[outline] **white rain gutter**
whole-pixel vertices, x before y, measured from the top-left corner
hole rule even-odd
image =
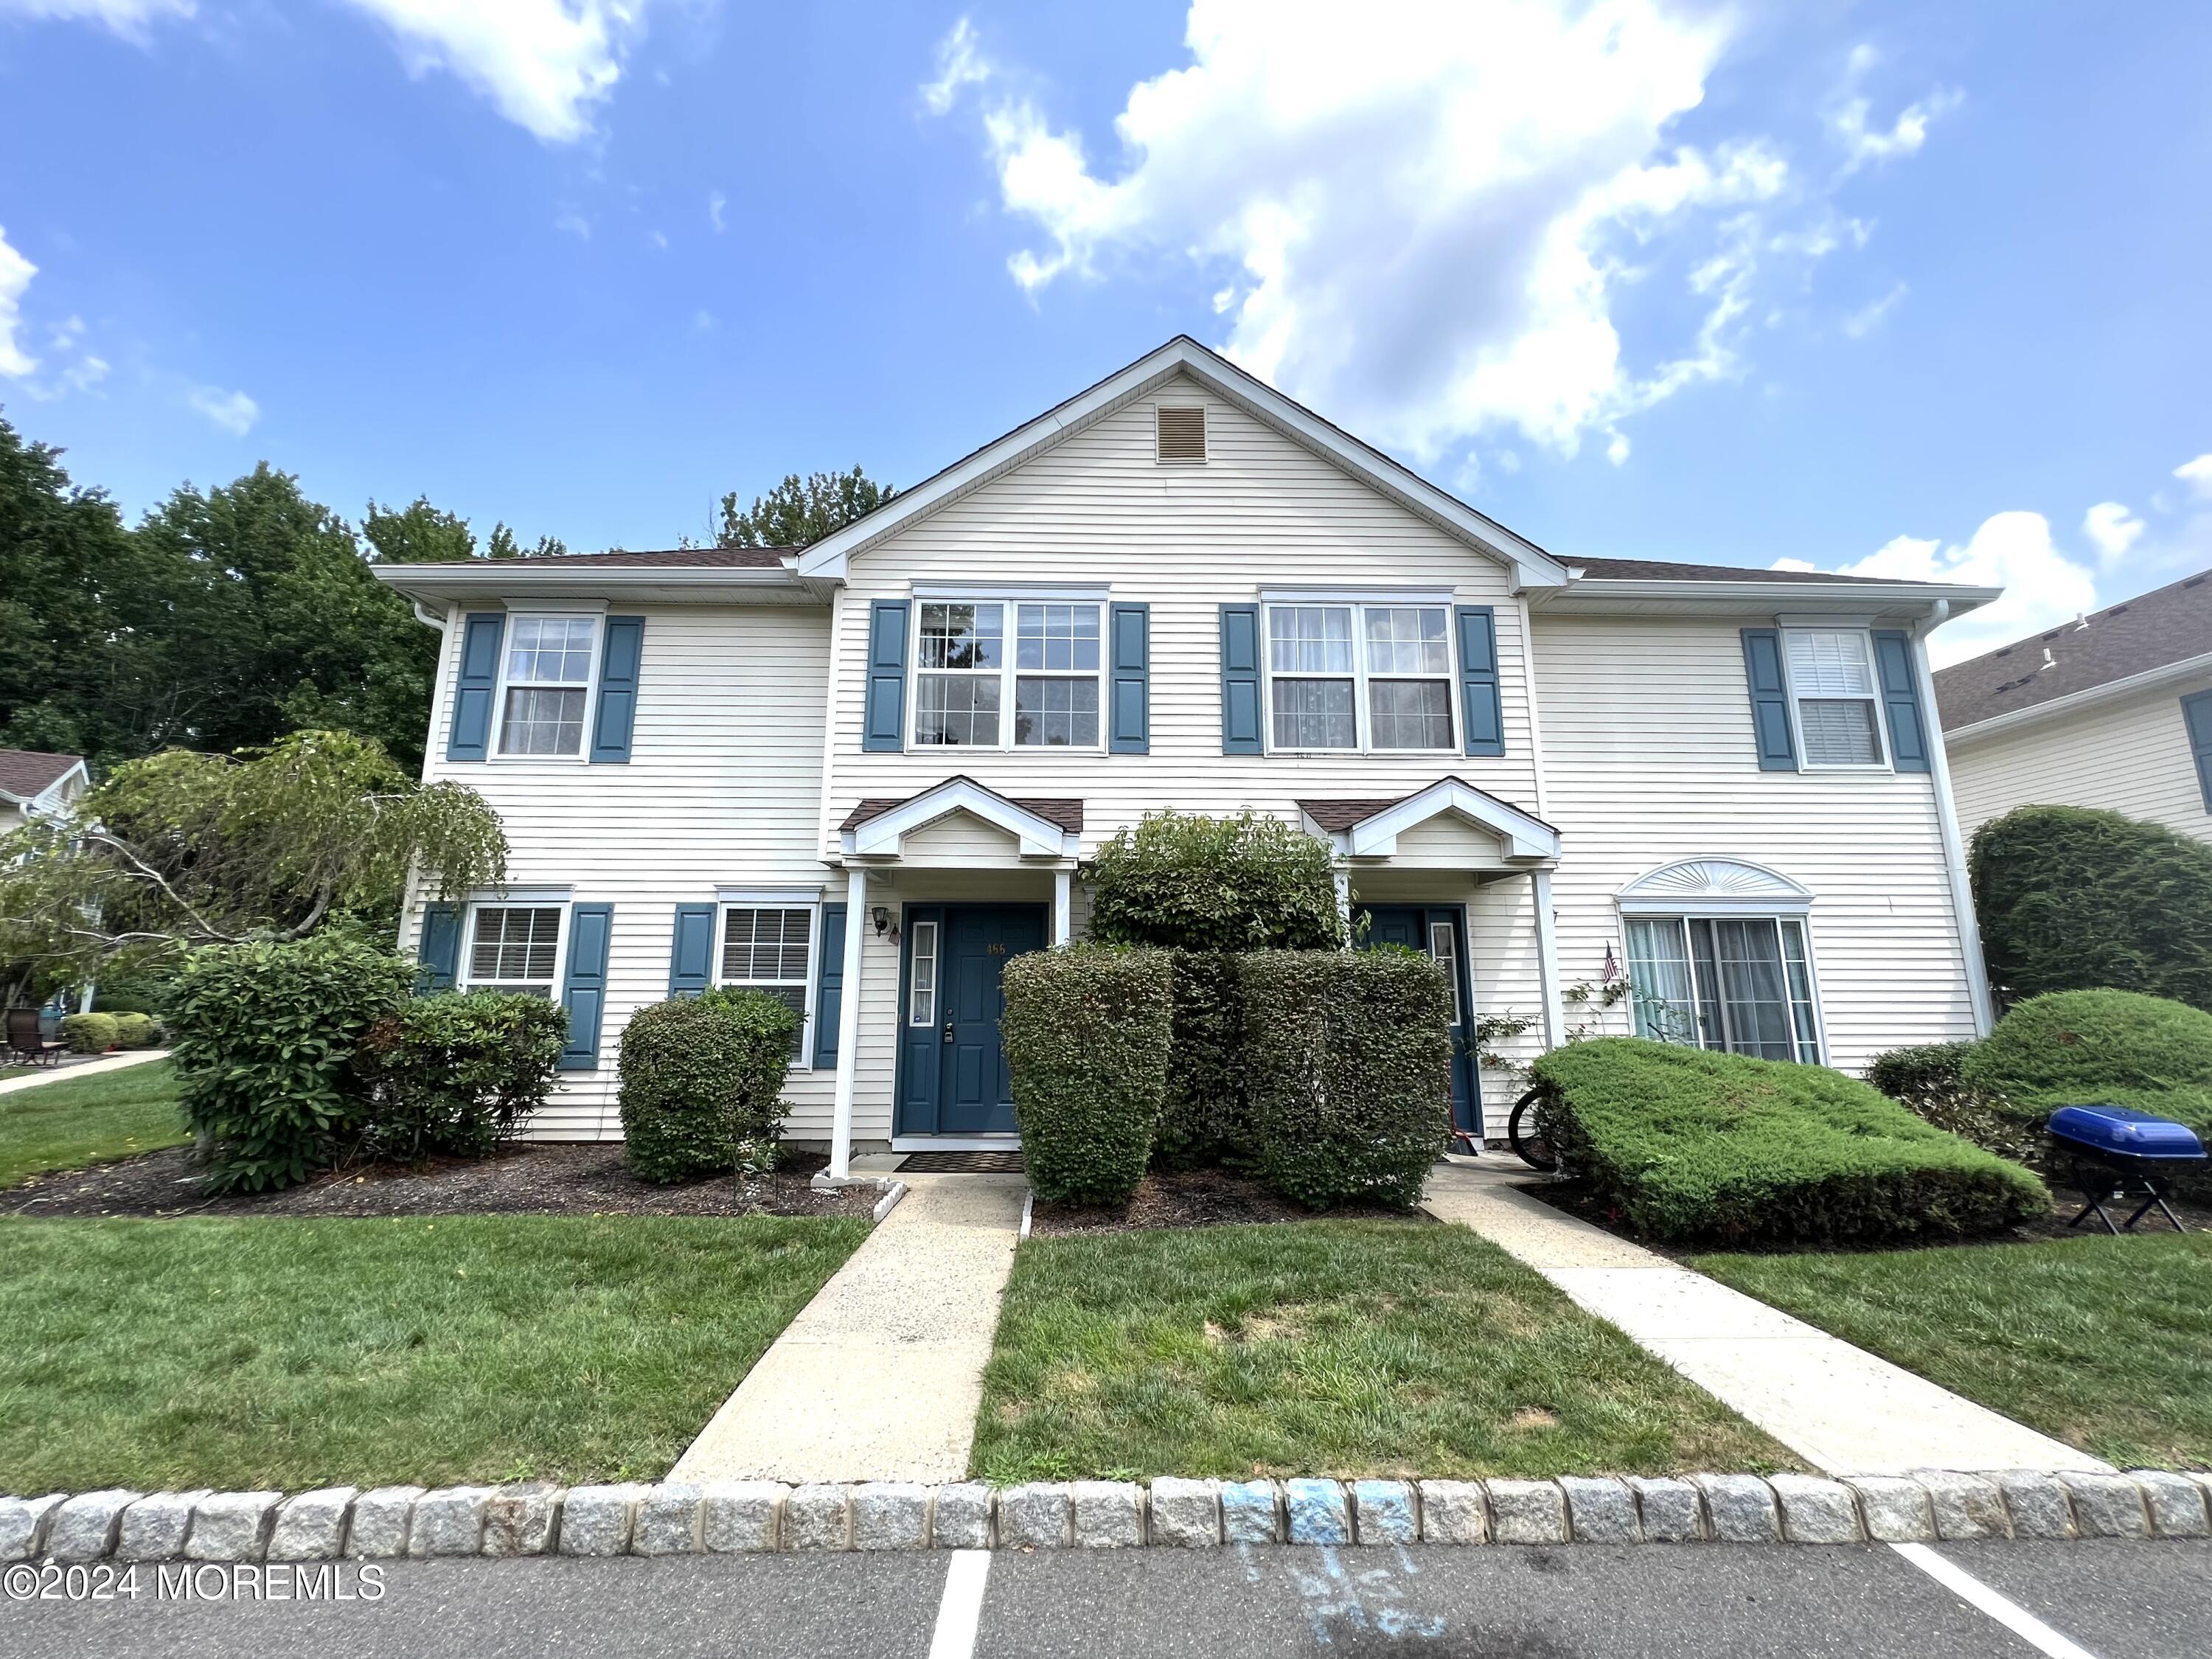
[[[1964,845],[1955,811],[1943,733],[1926,650],[1926,635],[1950,617],[1950,600],[1935,600],[1926,618],[1912,631],[1912,652],[1947,872],[1957,921],[1977,1037],[1986,1036],[1995,1023],[1993,1001],[1972,896]]]

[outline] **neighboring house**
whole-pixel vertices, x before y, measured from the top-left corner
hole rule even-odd
[[[805,550],[696,550],[377,568],[444,632],[426,776],[473,785],[502,813],[513,848],[509,889],[409,915],[405,939],[440,982],[512,988],[563,999],[573,1024],[563,1087],[534,1127],[549,1138],[618,1137],[617,1039],[638,1006],[714,983],[759,986],[805,1017],[787,1091],[792,1137],[833,1147],[1001,1145],[1014,1126],[997,1030],[1000,969],[1010,956],[1083,933],[1082,860],[1149,810],[1274,814],[1325,841],[1371,939],[1425,948],[1450,968],[1461,1021],[1511,1012],[1535,1024],[1503,1052],[1521,1062],[1579,1030],[1630,1030],[1856,1070],[1881,1048],[1972,1036],[1988,1014],[1921,647],[1925,631],[1994,590],[1549,555],[1187,339],[1179,338]],[[1462,1122],[1504,1118],[1464,1063],[1455,1083]],[[1576,997],[1620,964],[1639,994],[1612,1009]]]
[[[76,756],[0,748],[0,833],[22,826],[34,817],[48,816],[70,810],[89,786],[85,761]]]
[[[2021,805],[2037,804],[2107,808],[2212,840],[2212,571],[2196,575],[1940,672],[1934,678],[1959,814],[1966,832]]]

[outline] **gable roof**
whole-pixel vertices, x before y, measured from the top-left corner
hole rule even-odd
[[[2199,662],[2212,672],[2212,572],[2203,572],[1941,671],[1932,677],[1945,732],[1957,732],[2135,681],[2143,676]]]
[[[1565,568],[1543,550],[1458,500],[1370,446],[1330,423],[1189,337],[1180,334],[1127,366],[900,494],[866,517],[806,547],[797,565],[800,576],[836,579],[844,575],[847,562],[908,525],[919,522],[1071,435],[1155,391],[1179,374],[1187,376],[1278,433],[1360,479],[1439,529],[1513,569],[1521,586],[1558,586],[1567,581]]]
[[[85,766],[81,756],[0,748],[0,797],[20,802],[36,798],[71,773]]]
[[[1850,576],[1825,571],[1729,567],[1636,559],[1577,558],[1570,561],[1571,568],[1581,572],[1584,580],[1661,580],[1761,581],[1782,583],[1857,584],[1873,586],[1895,586],[1892,579]]]
[[[1449,814],[1478,825],[1499,837],[1509,860],[1517,864],[1558,857],[1561,843],[1558,829],[1512,803],[1449,774],[1419,790],[1395,798],[1300,799],[1296,803],[1311,829],[1325,836],[1340,855],[1372,857],[1393,854],[1399,834],[1434,817]]]

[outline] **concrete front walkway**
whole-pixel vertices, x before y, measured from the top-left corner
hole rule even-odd
[[[1820,1470],[1837,1474],[1900,1474],[1922,1468],[1955,1470],[2108,1470],[2112,1466],[2028,1428],[1757,1300],[1546,1205],[1522,1188],[1536,1176],[1521,1166],[1479,1168],[1455,1163],[1435,1171],[1424,1206],[1438,1219],[1468,1225],[1542,1274],[1581,1307],[1606,1320]]]
[[[167,1057],[167,1049],[147,1049],[117,1053],[76,1064],[68,1064],[50,1068],[40,1067],[21,1074],[6,1073],[6,1081],[0,1081],[0,1096],[59,1081],[88,1077],[133,1066]]]
[[[798,1483],[897,1480],[944,1483],[964,1479],[1003,1288],[1012,1268],[1026,1185],[1022,1176],[904,1175],[910,1190],[765,1353],[666,1478],[673,1481],[763,1479]]]

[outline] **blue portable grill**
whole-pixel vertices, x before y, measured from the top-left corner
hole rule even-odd
[[[2118,1105],[2096,1103],[2063,1107],[2052,1113],[2045,1129],[2075,1170],[2076,1182],[2087,1201],[2068,1226],[2076,1226],[2094,1212],[2112,1234],[2130,1231],[2155,1206],[2178,1232],[2184,1230],[2166,1202],[2166,1181],[2187,1165],[2204,1164],[2207,1154],[2199,1136],[2183,1124]],[[2103,1207],[2105,1200],[2143,1194],[2143,1201],[2122,1225],[2116,1226]]]

